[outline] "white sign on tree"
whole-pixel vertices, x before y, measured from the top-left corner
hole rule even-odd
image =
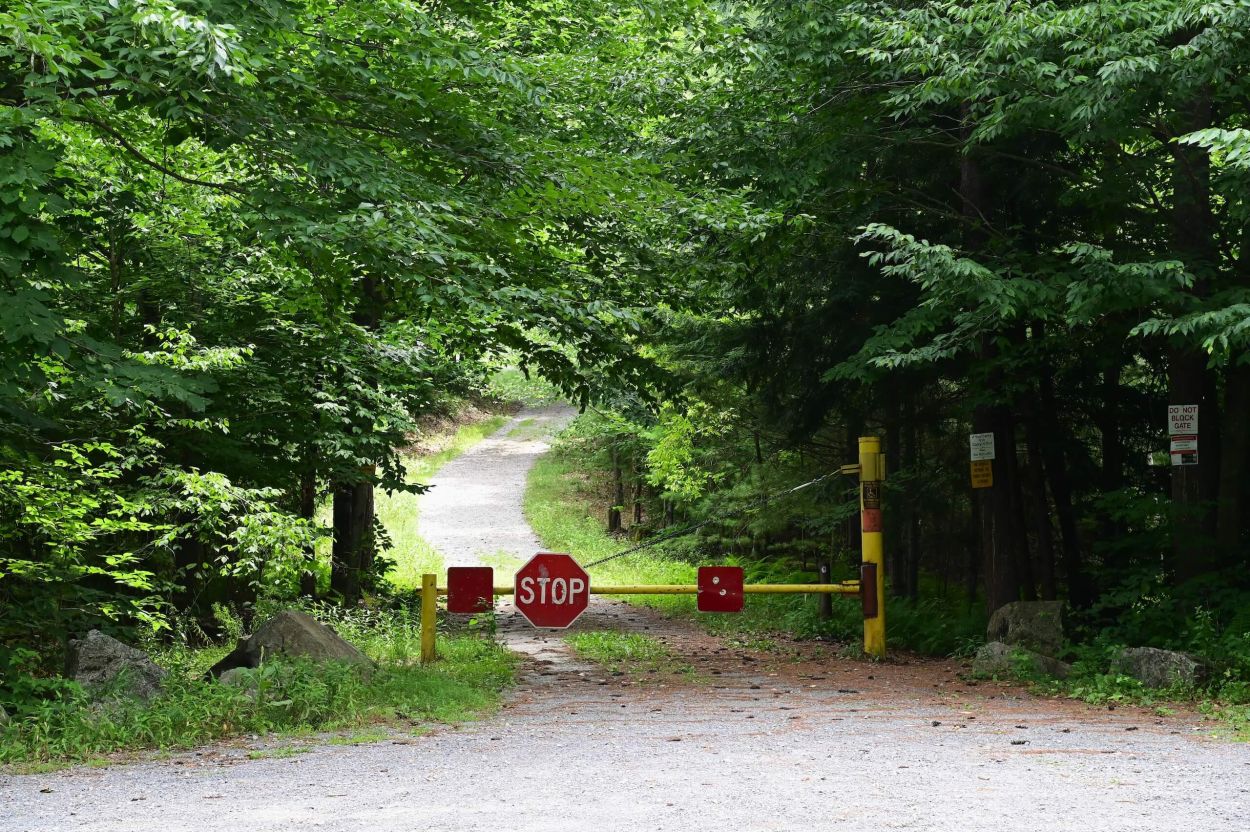
[[[1198,465],[1199,404],[1191,405],[1168,405],[1168,431],[1170,442],[1170,455],[1172,465]]]
[[[995,452],[994,432],[992,432],[970,434],[970,457],[972,461],[995,460]]]

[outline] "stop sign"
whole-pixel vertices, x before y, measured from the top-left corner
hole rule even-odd
[[[533,626],[545,628],[565,628],[571,625],[588,606],[590,583],[588,573],[567,554],[539,553],[518,570],[515,577],[514,604]]]

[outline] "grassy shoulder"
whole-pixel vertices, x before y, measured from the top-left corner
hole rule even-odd
[[[304,608],[335,629],[378,663],[377,671],[364,677],[349,666],[276,661],[259,670],[254,692],[204,679],[206,672],[234,643],[193,649],[154,642],[146,646],[155,661],[169,671],[163,694],[149,703],[125,700],[99,701],[72,683],[57,679],[42,680],[49,689],[30,692],[29,705],[0,727],[0,765],[19,772],[55,768],[74,763],[106,762],[119,753],[153,749],[180,749],[244,734],[298,735],[321,731],[353,731],[381,724],[414,727],[424,722],[457,722],[492,711],[513,676],[514,657],[488,639],[469,634],[439,636],[440,661],[428,667],[419,666],[419,623],[409,608],[344,610],[327,604]],[[393,545],[387,555],[396,562],[387,578],[400,593],[419,585],[422,572],[443,572],[442,557],[417,533],[417,494],[378,492],[375,510]],[[499,429],[509,417],[487,413],[426,440],[424,452],[407,456],[408,482],[427,484],[442,466]],[[235,637],[243,634],[236,620],[222,610],[224,628]]]
[[[580,562],[589,562],[621,552],[634,543],[607,533],[595,507],[603,504],[574,460],[557,450],[539,459],[529,477],[525,497],[525,512],[538,537],[549,550],[572,553]],[[750,596],[742,613],[733,615],[697,613],[693,596],[626,596],[628,601],[661,609],[668,614],[693,617],[711,632],[765,644],[769,634],[782,633],[801,638],[821,638],[855,644],[862,638],[862,618],[857,604],[849,599],[834,599],[832,618],[821,619],[815,595]],[[816,582],[818,575],[795,567],[730,558],[707,559],[692,548],[688,540],[673,540],[590,569],[595,584],[695,583],[698,563],[726,563],[744,566],[748,582]],[[888,617],[892,644],[934,655],[968,654],[984,634],[984,618],[979,610],[968,610],[965,605],[935,601],[891,602]],[[845,574],[835,575],[836,581],[853,577],[847,565]]]
[[[184,749],[241,734],[303,735],[324,731],[352,731],[358,737],[362,728],[384,725],[419,731],[422,723],[463,721],[493,712],[514,675],[515,657],[488,638],[466,634],[440,637],[440,661],[428,666],[419,665],[419,620],[416,610],[343,610],[325,605],[306,608],[376,660],[377,669],[365,675],[347,664],[274,661],[256,671],[255,688],[245,689],[205,679],[204,672],[225,648],[198,650],[168,648],[154,652],[152,657],[169,671],[162,693],[150,702],[93,698],[73,683],[60,683],[54,695],[39,700],[0,729],[0,766],[19,772],[48,770],[76,763],[105,762],[120,752]]]
[[[1223,738],[1250,743],[1250,692],[1244,682],[1226,677],[1209,678],[1200,685],[1178,684],[1163,688],[1151,688],[1131,676],[1118,671],[1112,658],[1120,646],[1107,643],[1070,645],[1066,655],[1071,661],[1068,678],[1058,679],[1038,674],[1026,655],[1006,678],[1027,684],[1038,695],[1075,699],[1094,705],[1118,706],[1127,705],[1150,709],[1162,717],[1174,716],[1178,710],[1196,711],[1214,724],[1212,735]]]

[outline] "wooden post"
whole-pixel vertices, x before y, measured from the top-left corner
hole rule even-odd
[[[421,664],[426,664],[433,661],[436,657],[437,592],[436,581],[438,577],[434,574],[424,574],[422,577],[420,630],[421,638]]]

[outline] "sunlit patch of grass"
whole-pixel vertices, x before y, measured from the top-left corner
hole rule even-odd
[[[554,404],[564,400],[563,394],[554,386],[535,374],[527,378],[518,368],[511,367],[498,370],[489,381],[490,393],[502,401],[520,402],[526,405],[538,406]]]
[[[494,571],[496,584],[508,584],[515,573],[525,562],[528,558],[520,557],[505,551],[500,550],[493,553],[478,555],[482,565],[493,567]]]

